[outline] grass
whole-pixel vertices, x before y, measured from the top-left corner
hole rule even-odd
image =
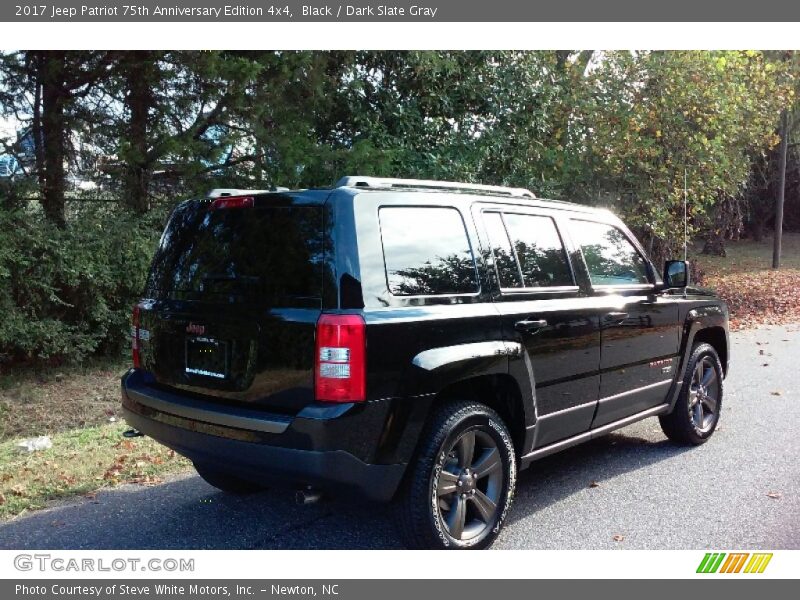
[[[727,302],[731,311],[731,329],[740,329],[766,324],[780,324],[800,321],[800,233],[785,233],[783,238],[781,268],[777,270],[771,269],[772,253],[772,237],[758,242],[746,240],[726,243],[727,257],[701,255],[698,248],[695,257],[703,276],[701,284],[716,290]]]
[[[104,424],[117,417],[120,409],[119,379],[129,365],[126,361],[105,359],[91,361],[81,365],[58,368],[47,367],[33,368],[18,368],[8,374],[0,375],[0,440],[24,436],[48,435],[73,429]]]
[[[59,368],[19,369],[0,378],[0,518],[6,518],[46,506],[49,501],[84,494],[91,494],[102,488],[124,483],[155,484],[167,474],[188,469],[189,462],[148,438],[123,439],[122,432],[127,428],[120,416],[119,378],[128,366],[121,361],[97,360],[79,366]],[[15,447],[24,438],[49,435],[54,447],[29,454]]]
[[[771,268],[773,245],[773,238],[769,236],[758,243],[752,240],[730,241],[726,243],[727,257],[722,257],[699,254],[702,246],[696,247],[696,258],[707,275],[717,277],[727,274],[735,273],[739,274],[772,272]],[[781,269],[790,270],[800,270],[800,233],[784,233],[782,244]]]
[[[127,428],[122,422],[108,425],[90,427],[57,433],[51,438],[53,445],[50,449],[29,453],[16,448],[16,440],[12,439],[0,443],[0,518],[6,518],[44,507],[51,501],[83,494],[91,497],[98,489],[125,483],[153,485],[162,481],[164,475],[189,468],[190,463],[165,447],[148,438],[125,439],[121,433]]]

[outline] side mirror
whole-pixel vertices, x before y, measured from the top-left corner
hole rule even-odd
[[[663,279],[665,288],[684,288],[689,284],[688,262],[680,260],[671,260],[665,262],[664,273]]]

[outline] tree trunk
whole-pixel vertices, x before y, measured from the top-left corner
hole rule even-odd
[[[65,97],[64,80],[65,74],[65,52],[43,52],[41,68],[42,109],[41,118],[41,132],[43,167],[42,205],[47,218],[62,228],[66,224],[65,205],[66,174],[64,164],[66,157],[66,138],[64,105]]]
[[[750,233],[752,237],[755,242],[761,242],[764,238],[767,225],[764,219],[753,219],[750,225]]]
[[[19,190],[12,178],[4,178],[0,180],[0,207],[5,210],[10,211],[24,207],[24,199],[20,197]]]
[[[721,236],[712,234],[706,237],[702,253],[706,255],[713,255],[722,257],[726,257],[727,255],[724,238]]]
[[[42,126],[41,122],[42,102],[42,82],[44,79],[44,69],[43,71],[44,58],[37,55],[34,59],[34,69],[32,78],[35,80],[35,88],[34,97],[31,135],[33,139],[34,146],[35,170],[40,190],[44,189],[45,184],[44,171],[44,143],[42,137]]]
[[[151,87],[154,56],[149,52],[128,52],[123,62],[124,64],[127,92],[126,103],[130,116],[128,131],[129,150],[126,154],[125,199],[129,206],[140,213],[149,211],[149,189],[154,164],[148,158],[148,131],[150,111],[155,103]]]
[[[782,114],[781,127],[781,139],[779,169],[779,185],[775,213],[774,241],[773,250],[772,268],[776,269],[780,267],[782,238],[783,220],[786,174],[787,153],[789,130],[789,113],[785,109]]]

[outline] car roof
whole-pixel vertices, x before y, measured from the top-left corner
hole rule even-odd
[[[432,180],[402,179],[349,176],[340,179],[335,188],[337,190],[345,190],[353,194],[420,193],[431,193],[447,195],[454,200],[462,198],[466,201],[474,201],[477,197],[489,201],[520,206],[528,206],[575,211],[591,214],[612,214],[607,209],[588,206],[561,200],[539,198],[527,189],[521,188]]]
[[[529,190],[522,188],[433,180],[385,178],[366,176],[347,176],[340,179],[333,188],[299,189],[279,188],[272,190],[216,189],[207,195],[206,199],[228,196],[248,195],[289,199],[305,204],[324,204],[329,198],[334,199],[338,191],[350,196],[382,194],[441,194],[453,202],[473,202],[477,199],[497,203],[519,206],[524,206],[573,211],[588,214],[614,216],[608,209],[589,206],[562,200],[539,198]]]

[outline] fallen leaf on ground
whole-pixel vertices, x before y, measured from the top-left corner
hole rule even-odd
[[[625,539],[624,535],[618,534],[617,534],[612,537],[613,541],[618,542],[620,542],[624,540]]]
[[[142,477],[137,477],[130,479],[131,483],[134,483],[142,485],[149,486],[157,485],[164,482],[163,478],[151,475],[147,475]]]
[[[104,475],[104,479],[115,481],[118,480],[121,475],[121,470],[112,468],[108,470]]]
[[[771,392],[771,395],[776,396],[780,396],[782,395],[782,391],[778,390]]]
[[[782,494],[778,492],[771,491],[766,494],[768,498],[776,499],[780,499],[782,496]]]
[[[593,481],[589,484],[589,488],[594,488],[599,487],[600,484],[598,482],[594,481]]]
[[[727,302],[731,312],[730,325],[731,330],[738,330],[760,325],[775,325],[800,321],[800,269],[787,269],[779,271],[762,269],[748,272],[721,272],[708,275],[701,284],[712,288]],[[764,342],[756,342],[759,346]]]
[[[16,496],[22,497],[26,496],[27,492],[27,490],[25,486],[19,484],[12,487],[11,488],[11,493]]]
[[[76,481],[76,477],[73,475],[69,475],[63,472],[58,475],[58,479],[64,483],[68,485],[73,485]]]

